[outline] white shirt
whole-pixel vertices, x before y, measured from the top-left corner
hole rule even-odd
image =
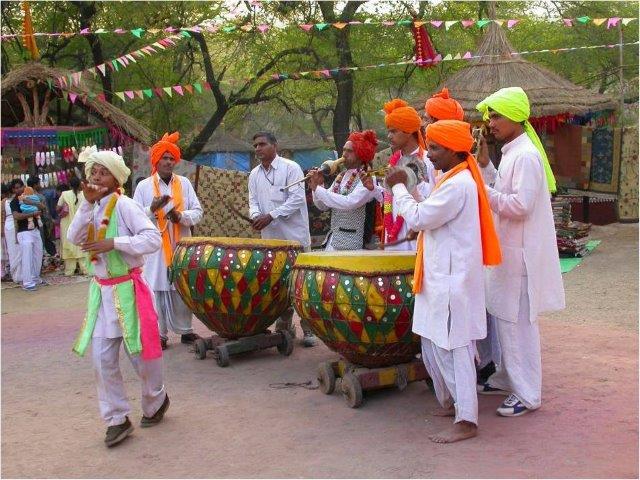
[[[157,220],[155,214],[149,209],[154,197],[154,176],[158,176],[158,182],[160,195],[171,195],[173,182],[177,181],[181,182],[184,207],[180,222],[180,232],[182,237],[191,237],[190,227],[200,222],[203,215],[203,210],[189,179],[183,176],[173,174],[169,184],[166,183],[156,174],[141,181],[136,188],[133,199],[142,206],[149,219],[157,226]],[[153,291],[164,291],[175,290],[174,286],[169,282],[167,267],[162,249],[145,258],[144,274]],[[176,243],[173,237],[173,222],[168,222],[167,230],[170,236],[172,245],[175,250]],[[174,207],[172,201],[164,208],[165,212]]]
[[[311,244],[306,196],[303,182],[282,192],[281,188],[305,177],[301,168],[297,163],[276,155],[270,166],[269,170],[265,170],[261,163],[250,172],[248,181],[249,195],[249,216],[253,219],[259,215],[270,214],[274,220],[260,232],[263,239],[277,239],[298,241],[305,247],[310,247]]]
[[[157,251],[161,246],[161,239],[160,232],[147,217],[141,206],[128,197],[121,195],[116,205],[116,211],[118,231],[118,237],[114,238],[114,249],[120,253],[123,259],[131,268],[140,267],[144,264],[144,256]],[[92,205],[83,199],[67,231],[67,238],[69,242],[79,245],[87,240],[88,225],[92,222],[97,233],[111,194]],[[93,335],[94,337],[117,338],[122,336],[112,292],[113,286],[100,286],[102,299]],[[96,278],[108,278],[105,254],[99,254],[94,265]]]
[[[436,181],[435,169],[425,150],[422,156],[422,160],[425,166],[425,181],[421,181],[416,187],[415,191],[411,193],[416,201],[421,201],[427,199],[435,185]],[[416,240],[403,242],[393,246],[385,247],[386,251],[416,251],[417,247]],[[410,229],[405,220],[397,236],[397,240],[405,239],[408,234]],[[384,187],[378,184],[375,190],[377,199],[380,203],[384,203]],[[393,221],[395,222],[398,214],[398,204],[394,196],[392,199],[392,210],[391,212]],[[417,156],[419,152],[419,147],[410,154],[413,156]],[[390,242],[386,238],[385,243]]]
[[[315,206],[319,209],[325,211],[333,208],[341,210],[352,210],[358,208],[376,198],[376,193],[375,188],[371,191],[366,188],[360,179],[357,179],[352,191],[346,195],[334,192],[335,182],[328,190],[322,186],[318,186],[313,193],[313,201]],[[340,182],[339,191],[344,189],[354,174],[358,175],[358,169],[348,169],[344,174]]]
[[[539,313],[564,309],[565,305],[564,289],[561,274],[555,229],[549,192],[539,152],[524,132],[518,137],[503,146],[501,161],[497,172],[491,162],[482,170],[485,182],[495,181],[494,188],[486,187],[502,252],[502,265],[487,270],[486,291],[488,312],[499,318],[515,323],[518,318],[521,276],[528,276],[528,288],[531,322],[535,321]]]
[[[424,275],[422,289],[415,297],[413,320],[413,332],[434,342],[437,346],[447,350],[469,345],[471,341],[486,338],[486,321],[483,266],[477,188],[470,172],[466,169],[447,180],[425,200],[418,204],[403,184],[394,185],[393,190],[399,210],[409,228],[415,231],[424,230]]]

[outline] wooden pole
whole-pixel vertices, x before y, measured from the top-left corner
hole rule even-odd
[[[622,24],[622,20],[618,21],[619,45],[619,71],[620,93],[620,109],[619,126],[623,126],[624,114],[624,81],[623,64],[624,60],[623,53],[623,39]]]

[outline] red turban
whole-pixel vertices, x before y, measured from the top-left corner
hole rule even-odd
[[[464,117],[464,112],[462,106],[455,100],[449,96],[449,92],[447,88],[443,88],[441,92],[434,94],[425,104],[425,112],[435,120],[455,120],[462,121]]]
[[[385,121],[387,128],[394,128],[402,131],[406,133],[418,132],[418,144],[422,149],[426,149],[421,132],[421,119],[417,111],[408,105],[408,103],[400,99],[394,99],[384,104],[384,111],[386,112]]]
[[[167,152],[173,156],[175,163],[179,163],[181,159],[181,151],[177,144],[180,137],[179,132],[175,132],[171,134],[165,133],[161,139],[154,145],[150,149],[151,174],[155,174],[157,165],[163,155]]]
[[[354,152],[358,159],[367,165],[374,157],[376,152],[376,148],[378,144],[376,133],[372,130],[367,130],[360,132],[355,132],[351,133],[348,139],[352,144]]]

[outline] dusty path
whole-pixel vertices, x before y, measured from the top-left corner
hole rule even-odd
[[[426,410],[437,402],[423,384],[412,384],[402,393],[392,390],[368,396],[362,409],[350,410],[336,393],[331,397],[300,388],[275,390],[270,383],[311,381],[318,362],[336,357],[323,346],[305,350],[298,347],[289,359],[270,351],[232,360],[231,367],[219,369],[212,358],[200,362],[173,338],[165,359],[166,383],[173,402],[164,423],[152,429],[136,429],[131,439],[110,451],[102,445],[104,427],[98,417],[94,381],[89,358],[78,359],[69,350],[82,317],[87,284],[47,287],[32,295],[13,288],[2,294],[2,477],[638,477],[638,225],[595,227],[593,238],[602,238],[603,244],[575,270],[565,276],[568,309],[542,319],[544,379],[543,408],[534,414],[514,419],[500,418],[493,413],[500,400],[496,397],[480,397],[480,436],[467,442],[445,446],[432,444],[426,436],[449,424],[447,418],[426,419]],[[125,378],[133,406],[132,419],[137,423],[140,415],[138,383],[129,364],[123,359]],[[199,334],[207,331],[196,321]]]

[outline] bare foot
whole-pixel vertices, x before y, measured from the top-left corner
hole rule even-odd
[[[454,417],[455,415],[455,407],[451,407],[447,408],[439,407],[429,410],[428,414],[434,416],[447,417]]]
[[[456,423],[451,427],[429,437],[430,440],[436,443],[451,443],[474,437],[477,435],[477,426],[473,423],[462,421],[463,422]]]

